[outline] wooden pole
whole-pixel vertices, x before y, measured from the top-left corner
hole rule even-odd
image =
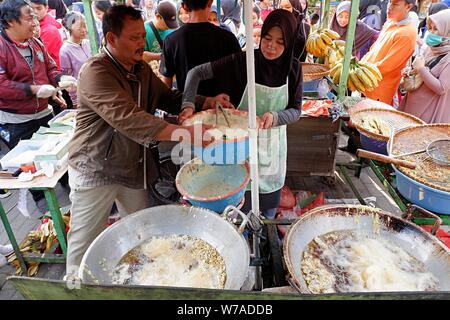
[[[353,0],[351,3],[351,7],[350,20],[347,28],[347,32],[345,50],[342,73],[340,79],[338,90],[338,99],[341,100],[345,97],[347,86],[348,75],[349,75],[350,62],[352,55],[352,50],[355,37],[356,24],[359,13],[359,6],[360,0]]]
[[[330,0],[322,0],[322,13],[321,28],[328,28],[329,22],[330,3]]]
[[[95,21],[93,17],[91,4],[91,0],[83,0],[84,12],[84,16],[85,16],[88,33],[92,55],[94,55],[98,53],[99,45],[97,39],[98,34]]]

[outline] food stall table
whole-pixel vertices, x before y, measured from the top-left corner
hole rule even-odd
[[[67,248],[65,226],[54,189],[57,183],[60,179],[67,171],[67,165],[63,168],[55,172],[53,176],[49,178],[44,176],[34,178],[32,181],[22,182],[17,179],[10,178],[0,179],[0,189],[7,189],[11,190],[16,189],[23,189],[42,190],[44,193],[57,235],[59,244],[63,254],[22,254],[13,231],[10,224],[6,213],[0,201],[0,216],[5,229],[23,272],[27,272],[25,261],[43,262],[50,263],[65,263]]]

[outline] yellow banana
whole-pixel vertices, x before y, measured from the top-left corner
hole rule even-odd
[[[333,40],[325,33],[321,33],[321,38],[323,41],[327,46],[331,46],[333,44]]]
[[[359,64],[365,67],[373,73],[378,81],[382,80],[382,75],[378,68],[378,67],[371,63],[367,62],[363,61],[365,62],[360,61]]]
[[[373,83],[372,82],[366,74],[358,67],[357,66],[354,70],[354,72],[367,91],[372,91],[374,87]]]
[[[348,77],[347,86],[349,90],[353,92],[353,91],[357,91],[355,86],[351,80],[350,77]]]
[[[318,38],[317,36],[315,43],[316,43],[319,50],[324,50],[327,46],[320,36]]]
[[[353,69],[351,69],[349,73],[349,77],[353,83],[356,89],[361,92],[364,92],[366,89],[362,83],[360,81],[356,75]]]
[[[341,40],[333,40],[333,44],[334,43],[336,47],[345,47],[345,41]]]
[[[360,65],[360,68],[366,75],[371,81],[374,88],[378,87],[378,81],[374,73],[373,73],[366,67],[362,65]]]
[[[342,64],[340,64],[337,69],[335,73],[334,74],[332,79],[334,84],[339,85],[341,73],[342,71]]]
[[[323,32],[327,34],[332,40],[336,40],[340,39],[340,37],[339,33],[336,32],[332,30],[328,29],[324,29]]]
[[[332,78],[336,72],[337,72],[338,68],[342,68],[342,64],[337,63],[337,64],[334,65],[330,71],[330,77]]]

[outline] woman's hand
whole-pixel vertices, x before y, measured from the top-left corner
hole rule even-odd
[[[231,102],[230,101],[230,97],[226,94],[220,94],[214,97],[207,97],[203,105],[202,110],[213,109],[217,108],[216,107],[217,103],[221,104],[223,108],[228,108],[233,109],[235,108]]]
[[[273,125],[274,117],[272,113],[268,112],[265,112],[261,118],[261,129],[267,129],[272,127]]]
[[[181,124],[187,119],[193,115],[194,113],[194,112],[193,108],[188,107],[184,109],[183,109],[178,116],[178,123]]]
[[[417,56],[414,60],[412,64],[413,68],[419,71],[425,67],[425,62],[423,57],[421,56]]]

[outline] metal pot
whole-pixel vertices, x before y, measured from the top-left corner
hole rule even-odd
[[[373,235],[374,231],[374,217],[379,216],[379,237],[389,240],[404,250],[410,255],[425,264],[427,268],[439,281],[441,291],[450,291],[450,250],[438,239],[408,220],[412,219],[412,211],[403,219],[381,210],[365,206],[333,205],[325,205],[312,210],[299,218],[289,229],[284,240],[284,258],[291,277],[290,281],[292,286],[302,293],[310,293],[301,271],[302,253],[314,238],[334,231],[347,230],[352,230]],[[439,217],[421,208],[423,214],[433,217],[437,221],[433,230],[434,234],[442,221]],[[412,209],[418,209],[415,205]]]
[[[224,289],[239,290],[246,279],[249,267],[250,256],[248,243],[242,234],[248,218],[242,214],[243,222],[239,229],[227,220],[228,214],[234,212],[233,207],[228,208],[222,215],[200,208],[175,205],[167,205],[144,209],[126,217],[120,220],[102,232],[92,243],[84,255],[79,270],[79,277],[84,282],[104,285],[112,283],[113,271],[122,257],[135,247],[156,236],[189,235],[206,241],[216,249],[224,260],[226,268],[226,280]]]

